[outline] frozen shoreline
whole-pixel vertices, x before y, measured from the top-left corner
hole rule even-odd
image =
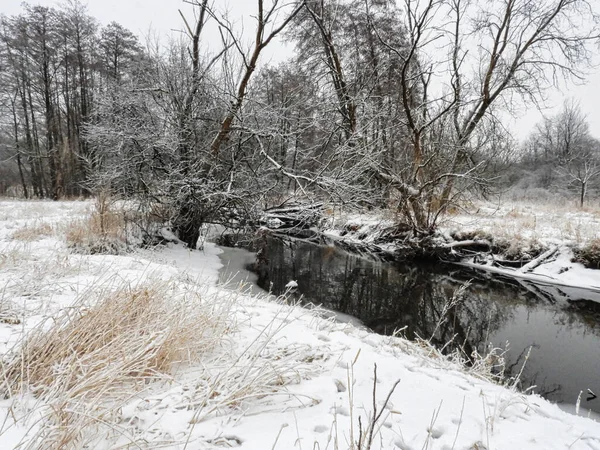
[[[535,218],[537,229],[528,228],[520,224],[516,224],[513,217],[504,216],[495,209],[491,215],[485,215],[486,208],[479,208],[484,212],[477,218],[465,215],[452,217],[444,222],[434,240],[440,249],[449,249],[453,243],[460,244],[450,236],[457,232],[466,233],[475,233],[512,240],[526,251],[529,246],[540,245],[556,250],[556,254],[532,269],[526,271],[495,265],[491,254],[486,261],[478,261],[474,258],[463,257],[458,261],[448,261],[458,266],[482,271],[518,280],[525,280],[533,283],[588,291],[590,299],[600,302],[600,270],[588,269],[581,264],[570,261],[573,256],[572,247],[585,242],[600,238],[600,219],[588,213],[583,213],[579,216],[567,215],[567,219],[578,223],[578,230],[585,230],[576,238],[559,230],[570,227],[568,224],[552,222],[557,220],[556,214],[534,214],[528,209],[530,216],[525,216],[521,220]],[[381,254],[392,260],[410,248],[403,243],[382,239],[386,230],[394,225],[394,221],[379,214],[354,214],[338,220],[323,230],[323,235],[338,244],[355,246],[359,254],[362,247],[366,253]],[[508,215],[514,215],[514,209],[510,209]]]

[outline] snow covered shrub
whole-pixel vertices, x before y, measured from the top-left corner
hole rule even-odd
[[[146,247],[154,247],[165,243],[173,239],[166,238],[164,231],[171,229],[171,221],[174,213],[171,206],[154,200],[141,201],[128,199],[121,201],[115,202],[122,216],[127,228],[127,243]]]
[[[547,247],[543,245],[538,241],[534,239],[527,240],[525,239],[499,239],[494,242],[494,250],[505,259],[508,261],[528,261],[533,259],[540,255],[547,250]]]
[[[586,245],[580,248],[573,249],[574,256],[572,261],[583,264],[586,268],[595,269],[600,269],[600,239],[596,239],[591,241]]]
[[[30,392],[49,407],[45,413],[44,425],[29,445],[32,449],[43,443],[42,448],[83,448],[86,439],[94,439],[93,435],[110,433],[111,430],[97,431],[98,425],[108,423],[113,431],[118,428],[120,407],[136,393],[146,389],[149,382],[167,378],[174,369],[182,364],[200,360],[206,353],[214,350],[226,334],[232,322],[227,303],[208,299],[201,299],[199,295],[182,291],[173,283],[155,283],[133,288],[122,288],[104,295],[95,305],[90,306],[82,299],[72,308],[64,310],[61,315],[34,329],[4,361],[4,396],[10,396],[20,392]]]

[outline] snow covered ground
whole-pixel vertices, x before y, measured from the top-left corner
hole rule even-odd
[[[481,230],[508,239],[525,243],[537,241],[547,246],[552,245],[580,245],[595,239],[600,239],[600,206],[592,206],[581,209],[573,206],[537,204],[522,202],[507,202],[497,204],[481,202],[470,206],[467,210],[459,210],[455,214],[447,215],[441,223],[442,227],[448,231],[456,230],[469,231]]]
[[[571,286],[595,290],[600,296],[600,271],[587,269],[582,264],[570,262],[573,256],[572,249],[600,239],[600,208],[575,209],[577,208],[543,206],[524,203],[510,203],[502,205],[479,205],[472,214],[463,214],[447,217],[443,226],[448,234],[454,231],[487,233],[497,238],[502,238],[525,249],[541,245],[548,249],[556,248],[556,254],[545,262],[532,270],[515,270],[486,266],[485,270],[541,283],[550,283],[563,286]],[[471,262],[466,264],[474,267],[482,267]]]
[[[90,202],[24,202],[0,201],[0,347],[6,367],[9,356],[18,350],[24,336],[40,327],[52,327],[52,319],[72,310],[82,314],[113,291],[167,283],[168,302],[197,302],[198,309],[220,304],[219,315],[209,315],[210,320],[225,319],[219,335],[197,355],[189,355],[189,362],[175,365],[168,372],[141,379],[121,389],[108,389],[111,398],[67,390],[44,391],[36,397],[24,386],[0,402],[0,448],[155,448],[202,449],[235,448],[263,450],[274,449],[587,449],[600,450],[600,423],[589,418],[568,414],[536,395],[529,396],[490,382],[483,375],[495,358],[481,359],[479,366],[469,371],[426,345],[379,335],[319,317],[317,313],[273,299],[261,298],[217,287],[220,249],[207,243],[203,251],[190,252],[175,244],[158,251],[141,250],[120,256],[72,254],[63,239],[74,217],[83,217],[93,208]],[[71,372],[57,363],[53,374],[59,381],[62,373],[79,373],[85,382],[87,366]],[[66,441],[65,432],[73,423],[85,425]],[[82,405],[69,403],[64,395],[73,395]],[[115,363],[128,355],[114,354]],[[82,359],[78,362],[92,366],[95,362]]]
[[[460,210],[442,217],[439,224],[441,244],[452,242],[454,237],[458,233],[478,239],[493,239],[497,241],[503,240],[516,250],[525,254],[540,248],[557,250],[552,257],[531,270],[492,266],[492,257],[487,261],[466,260],[463,265],[468,267],[481,269],[490,272],[539,283],[582,288],[597,292],[600,302],[600,271],[587,269],[581,264],[572,262],[573,254],[572,249],[600,240],[600,208],[592,207],[581,209],[563,206],[536,205],[523,202],[509,202],[502,204],[483,203],[472,205],[468,210]],[[382,251],[393,253],[398,244],[394,242],[377,242],[386,229],[394,226],[394,218],[387,212],[381,213],[355,214],[337,218],[325,233],[332,238],[379,247]]]

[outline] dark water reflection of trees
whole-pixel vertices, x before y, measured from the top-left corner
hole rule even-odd
[[[503,348],[508,340],[510,344],[506,357],[507,376],[516,376],[520,371],[528,349],[532,347],[531,354],[523,371],[521,388],[536,385],[535,391],[553,400],[574,403],[580,390],[592,389],[595,381],[596,392],[600,389],[600,349],[600,303],[584,300],[570,302],[553,292],[549,293],[534,286],[490,280],[464,271],[438,265],[397,265],[360,258],[333,247],[312,245],[304,242],[269,238],[254,269],[259,275],[258,285],[277,294],[284,292],[286,284],[292,279],[298,283],[297,296],[302,295],[304,302],[317,304],[358,318],[368,327],[377,333],[389,335],[400,329],[409,340],[418,337],[428,339],[439,348],[451,351],[460,348],[467,357],[475,350],[484,353],[490,344]],[[547,358],[564,359],[564,355],[556,355],[557,347],[568,353],[582,352],[578,366],[572,369],[580,372],[574,377]],[[471,283],[456,306],[447,309],[458,288],[467,280]],[[599,411],[600,406],[591,402],[584,406]]]

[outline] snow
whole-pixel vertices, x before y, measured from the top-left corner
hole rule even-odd
[[[600,271],[585,268],[582,264],[570,262],[573,257],[572,248],[584,245],[595,240],[600,240],[600,209],[573,209],[563,206],[543,206],[524,203],[510,202],[499,205],[484,203],[474,205],[467,211],[445,215],[440,222],[440,244],[445,246],[460,245],[449,237],[456,232],[467,233],[476,232],[482,236],[490,235],[497,239],[506,239],[526,252],[529,248],[541,246],[558,249],[557,255],[530,271],[492,265],[490,260],[484,263],[470,259],[463,261],[460,265],[510,277],[542,284],[549,284],[579,290],[588,290],[587,298],[597,298],[600,302]],[[393,254],[398,247],[396,242],[381,242],[377,241],[387,229],[393,227],[395,222],[388,212],[355,213],[343,216],[331,221],[324,234],[334,240],[342,240],[359,245],[369,245],[385,253]],[[581,293],[577,293],[572,299],[580,298]]]
[[[374,406],[383,412],[376,424],[372,449],[600,449],[600,422],[570,414],[535,395],[526,395],[487,380],[482,372],[472,371],[446,358],[424,343],[412,343],[400,338],[375,335],[359,327],[322,318],[318,312],[287,304],[284,300],[243,294],[217,286],[220,248],[206,242],[203,251],[190,251],[173,243],[158,251],[140,250],[123,256],[70,254],[62,236],[71,219],[87,214],[93,205],[87,202],[22,202],[0,201],[0,284],[3,288],[1,318],[10,315],[21,323],[0,322],[0,351],[4,353],[32,328],[74,304],[78,297],[150,280],[175,280],[182,289],[201,290],[201,298],[231,298],[233,317],[230,334],[197,365],[179,369],[163,382],[157,381],[121,400],[119,409],[105,419],[114,421],[89,448],[115,448],[120,447],[196,449],[234,448],[263,450],[268,449],[347,449],[369,425]],[[0,403],[0,448],[15,448],[43,426],[47,410],[42,401],[22,393]],[[51,224],[54,234],[20,242],[12,237],[17,229],[42,223]],[[385,403],[395,383],[399,383]]]
[[[297,281],[293,280],[290,280],[285,286],[286,290],[296,289],[298,286],[298,285]]]
[[[517,269],[490,266],[472,262],[472,260],[466,261],[458,264],[467,267],[484,270],[488,272],[509,276],[515,278],[534,282],[542,285],[549,284],[566,288],[574,288],[587,291],[586,299],[597,299],[600,303],[600,274],[598,270],[588,269],[581,264],[571,262],[573,255],[572,251],[566,247],[559,248],[558,256],[553,260],[543,264],[537,267],[530,272],[524,272]],[[579,294],[571,299],[578,299]]]
[[[467,211],[461,211],[456,214],[446,216],[441,225],[447,231],[457,230],[466,231],[480,230],[523,243],[537,241],[547,246],[556,245],[560,246],[569,245],[577,245],[600,238],[600,209],[596,208],[583,209],[562,205],[544,205],[513,201],[496,204],[488,203],[479,203],[472,205]]]

